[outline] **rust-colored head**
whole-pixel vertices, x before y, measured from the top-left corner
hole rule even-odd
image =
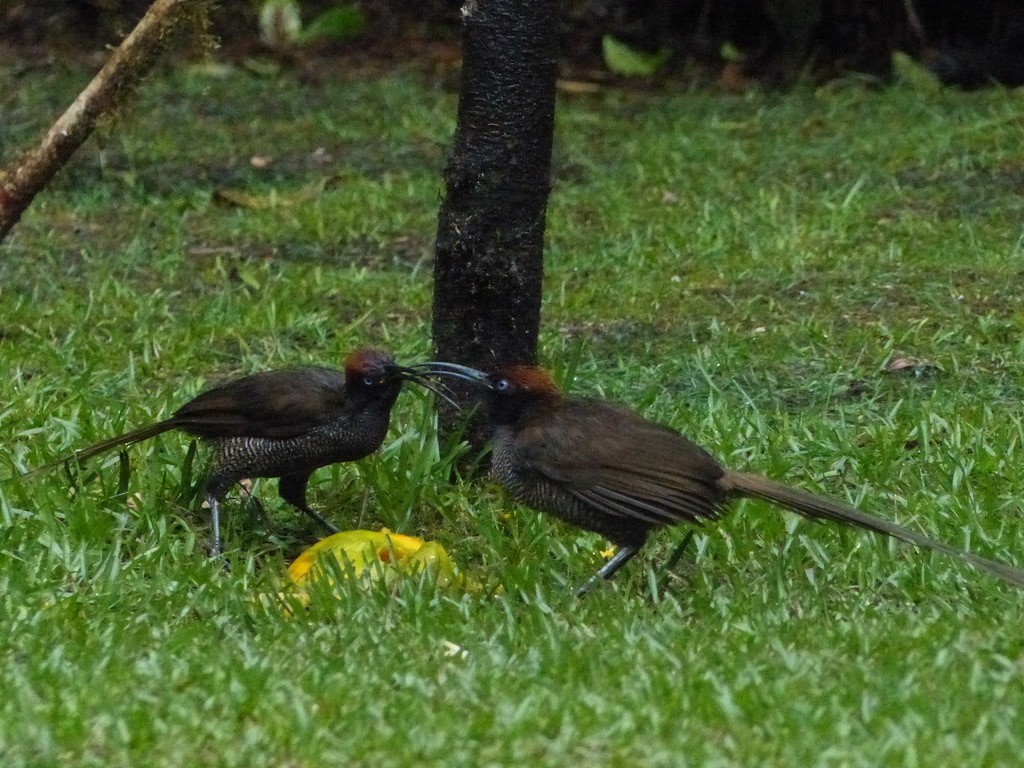
[[[393,355],[385,350],[367,347],[358,349],[349,354],[345,361],[344,369],[347,383],[352,384],[362,383],[364,379],[378,381],[392,378],[400,373],[400,369]]]
[[[562,397],[560,390],[549,373],[541,367],[524,365],[502,366],[485,379],[487,411],[489,420],[496,426],[515,424],[539,404],[555,401]]]
[[[521,392],[531,392],[537,394],[560,394],[560,390],[549,372],[539,366],[525,365],[513,365],[499,368],[487,378],[487,385],[489,389],[500,393],[511,389]]]
[[[405,376],[403,369],[397,364],[394,357],[387,351],[374,348],[361,348],[351,353],[345,361],[345,391],[351,407],[355,409],[365,408],[380,409],[389,412],[401,389]]]

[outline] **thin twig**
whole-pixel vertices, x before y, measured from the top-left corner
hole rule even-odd
[[[48,131],[39,146],[23,155],[12,172],[0,174],[0,242],[5,237],[37,195],[91,134],[100,116],[115,109],[159,59],[169,42],[177,39],[173,33],[185,23],[196,22],[204,30],[208,18],[209,0],[156,0],[133,30],[113,53],[100,71]]]

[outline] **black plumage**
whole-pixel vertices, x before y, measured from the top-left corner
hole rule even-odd
[[[175,429],[213,443],[216,451],[213,471],[206,482],[206,494],[213,519],[213,551],[220,552],[219,503],[234,484],[244,478],[278,478],[280,496],[333,532],[337,529],[307,505],[306,488],[312,472],[327,465],[361,459],[378,449],[387,434],[391,410],[405,381],[414,381],[432,389],[425,377],[431,373],[430,363],[403,369],[387,351],[366,348],[355,351],[346,360],[344,372],[322,367],[305,367],[252,374],[207,390],[177,409],[169,418],[81,449],[69,457],[50,464],[40,470],[72,460],[81,462],[116,447],[132,444]]]

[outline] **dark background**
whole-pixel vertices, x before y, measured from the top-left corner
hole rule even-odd
[[[1024,85],[1024,2],[1012,0],[566,0],[561,3],[561,50],[565,66],[583,72],[602,70],[601,38],[608,33],[638,49],[671,51],[663,74],[717,74],[728,65],[748,77],[772,84],[808,76],[822,79],[853,71],[884,77],[890,73],[892,51],[901,51],[920,59],[946,82],[973,88],[993,83]],[[149,5],[149,0],[0,0],[0,38],[16,49],[51,50],[93,49],[119,41]],[[458,45],[460,0],[364,0],[358,3],[368,22],[359,39],[339,45],[318,45],[318,55],[338,50],[392,58],[437,55],[439,45]],[[257,19],[259,3],[249,0],[220,0],[214,13],[214,30],[226,55],[249,55],[260,48]],[[334,0],[300,0],[304,21],[338,4]],[[724,44],[732,53],[723,57]]]

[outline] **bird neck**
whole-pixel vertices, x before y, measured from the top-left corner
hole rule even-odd
[[[539,391],[528,391],[507,395],[492,394],[488,403],[488,416],[492,424],[498,427],[510,427],[515,430],[557,408],[566,399],[559,392]]]
[[[364,412],[369,413],[382,414],[387,418],[401,391],[401,382],[399,381],[381,391],[367,391],[357,388],[352,388],[346,400],[346,409],[353,415]]]

